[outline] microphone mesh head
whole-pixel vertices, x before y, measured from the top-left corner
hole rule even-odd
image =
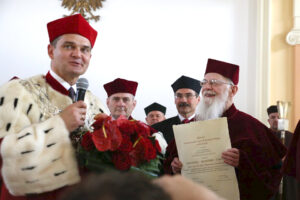
[[[87,89],[89,85],[88,80],[85,78],[79,78],[77,81],[76,85],[77,89],[80,89],[87,90]]]

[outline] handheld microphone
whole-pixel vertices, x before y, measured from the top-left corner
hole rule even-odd
[[[79,78],[77,81],[76,85],[77,89],[76,97],[76,101],[80,101],[80,100],[84,101],[85,94],[87,89],[89,85],[88,80],[85,78]]]

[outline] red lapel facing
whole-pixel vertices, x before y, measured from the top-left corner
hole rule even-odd
[[[46,78],[46,82],[55,90],[65,95],[68,95],[69,94],[68,90],[67,90],[55,79],[51,76],[50,72],[48,72],[45,78]]]

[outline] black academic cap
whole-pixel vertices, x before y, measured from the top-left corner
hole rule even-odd
[[[268,115],[270,115],[272,113],[277,113],[278,111],[278,109],[276,105],[272,105],[268,107],[267,110]]]
[[[182,76],[176,80],[171,86],[173,89],[174,93],[179,89],[184,88],[188,88],[194,90],[198,95],[201,89],[200,82],[200,81],[186,76]]]
[[[147,116],[149,112],[154,111],[159,111],[165,114],[166,112],[166,107],[158,103],[155,102],[153,103],[148,106],[144,108],[146,114]]]

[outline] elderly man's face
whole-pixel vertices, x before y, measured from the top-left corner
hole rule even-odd
[[[202,99],[198,107],[197,114],[197,119],[202,120],[215,119],[221,117],[226,110],[232,105],[233,101],[233,97],[237,91],[237,86],[233,86],[233,85],[229,79],[227,79],[221,75],[216,73],[207,73],[204,78],[205,79],[201,82],[202,88],[201,93]]]
[[[165,120],[165,116],[164,113],[160,112],[162,111],[152,110],[154,111],[149,112],[146,118],[146,120],[147,124],[151,126],[152,125],[161,121]]]
[[[180,88],[182,89],[178,89],[175,94],[175,102],[178,113],[185,117],[189,117],[193,115],[194,114],[198,103],[199,103],[200,99],[199,95],[193,90],[188,88]]]
[[[132,113],[132,112],[136,105],[136,100],[135,100],[133,95],[129,93],[116,93],[107,98],[107,105],[110,111],[111,115],[114,119],[116,119],[121,115],[123,115],[127,117],[128,118]]]
[[[230,96],[230,89],[229,91],[230,84],[228,80],[221,75],[217,73],[207,73],[204,78],[205,81],[206,79],[206,84],[203,84],[202,82],[202,88],[201,92],[204,100],[206,104],[210,104],[214,102],[216,98],[217,99],[221,99],[222,95],[224,95],[223,96],[229,92],[228,96],[229,94]],[[211,80],[216,80],[214,83],[210,83]]]
[[[279,130],[278,129],[278,124],[279,114],[277,113],[271,113],[270,112],[268,121],[270,125],[270,128],[275,131]]]

